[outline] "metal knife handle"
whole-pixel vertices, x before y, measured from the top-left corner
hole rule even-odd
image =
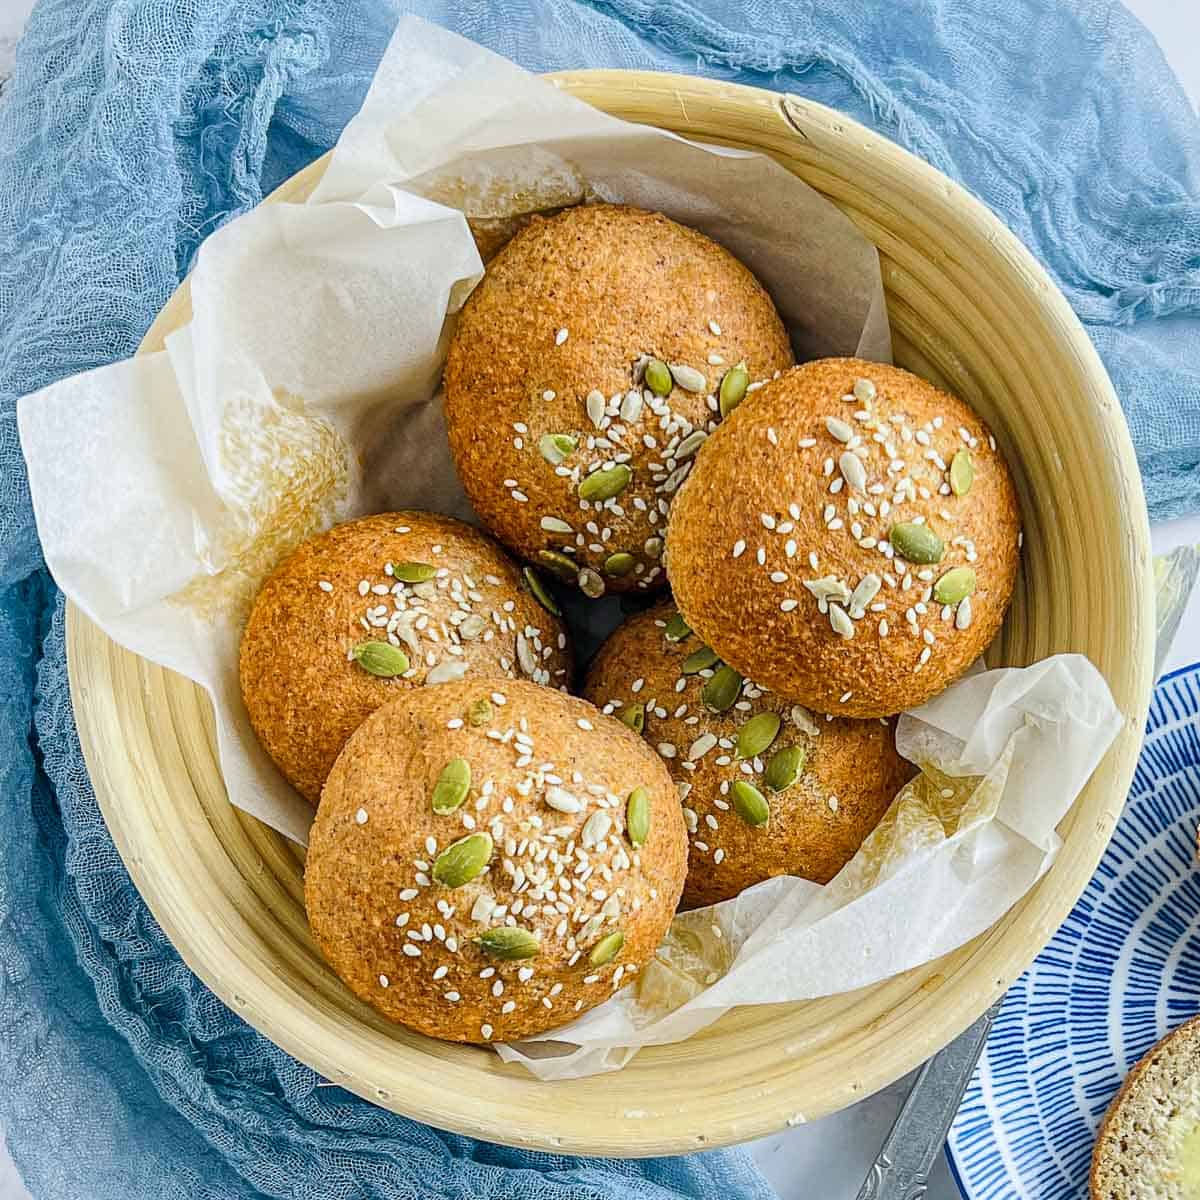
[[[926,1062],[919,1073],[857,1196],[857,1200],[919,1200],[926,1195],[929,1174],[944,1142],[1000,1006],[998,1002],[961,1035]]]

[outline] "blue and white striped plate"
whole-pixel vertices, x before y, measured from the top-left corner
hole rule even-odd
[[[1200,1010],[1200,874],[1195,864],[1197,823],[1200,818],[1200,663],[1162,679],[1153,697],[1145,742],[1126,807],[1099,868],[1063,927],[1008,994],[948,1139],[951,1163],[963,1195],[971,1200],[1066,1200],[1085,1196],[1092,1147],[1098,1124],[1129,1067],[1161,1036]]]

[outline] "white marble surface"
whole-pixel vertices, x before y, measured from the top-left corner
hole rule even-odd
[[[837,1115],[753,1143],[754,1157],[783,1200],[850,1200],[855,1194],[907,1091],[905,1080]],[[1127,4],[1154,32],[1194,103],[1200,105],[1200,5],[1193,0],[1126,0]],[[1167,665],[1168,671],[1200,660],[1200,590],[1193,597]],[[20,32],[33,0],[0,0],[0,79],[7,71],[13,42]],[[1200,543],[1200,517],[1158,526],[1153,532],[1156,553],[1186,542]],[[31,1200],[4,1146],[0,1143],[0,1200]],[[927,1200],[959,1200],[959,1193],[943,1160],[939,1161],[932,1178]]]

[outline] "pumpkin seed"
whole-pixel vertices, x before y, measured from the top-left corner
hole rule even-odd
[[[621,722],[638,734],[642,734],[645,726],[645,704],[635,703],[624,708],[619,717]]]
[[[736,756],[740,759],[753,759],[770,747],[778,734],[781,724],[781,716],[772,712],[764,712],[751,718],[741,725],[738,731],[736,742]]]
[[[633,555],[626,552],[618,552],[609,556],[604,563],[604,573],[611,577],[620,578],[629,574],[635,567],[636,561]]]
[[[354,646],[352,652],[355,661],[365,670],[372,675],[383,678],[389,678],[401,675],[409,669],[409,660],[403,651],[385,641],[365,641]]]
[[[680,612],[676,611],[666,624],[664,634],[668,641],[675,642],[683,641],[690,635],[692,631]]]
[[[645,365],[643,379],[647,387],[656,395],[662,397],[669,394],[673,387],[671,371],[664,362],[656,358],[651,358]]]
[[[478,727],[489,723],[493,715],[493,708],[491,702],[485,697],[472,702],[467,711],[467,721],[473,727]]]
[[[569,556],[559,551],[551,550],[540,550],[538,554],[538,559],[541,564],[561,578],[568,580],[574,580],[578,569],[576,562]]]
[[[685,658],[681,666],[682,674],[695,674],[702,670],[713,667],[720,661],[718,656],[712,648],[705,645],[694,651]]]
[[[522,574],[531,593],[541,606],[557,618],[562,616],[561,609],[552,595],[547,589],[543,580],[534,568],[526,566],[522,569]],[[574,572],[573,562],[570,569]]]
[[[770,816],[770,808],[766,799],[759,790],[746,781],[739,779],[733,783],[731,790],[733,809],[750,826],[761,827],[768,823]]]
[[[578,489],[579,499],[591,502],[599,502],[615,497],[625,490],[632,477],[632,470],[625,464],[621,463],[597,470],[580,482]]]
[[[605,593],[606,587],[603,579],[598,572],[590,568],[582,568],[578,573],[576,580],[578,586],[584,595],[594,599],[602,597]]]
[[[443,768],[434,786],[431,797],[431,804],[434,814],[447,815],[456,811],[465,800],[469,792],[471,783],[471,767],[465,759],[457,757],[448,762]]]
[[[743,678],[738,672],[728,665],[722,665],[704,685],[701,695],[702,700],[709,709],[715,712],[726,712],[736,701],[741,691]]]
[[[560,465],[577,448],[578,439],[571,435],[563,433],[546,433],[538,439],[538,449],[544,459],[552,465]]]
[[[932,564],[941,560],[944,554],[944,542],[926,525],[905,522],[892,526],[887,539],[900,556],[910,562],[921,564]]]
[[[393,571],[394,578],[410,584],[420,583],[433,579],[436,574],[436,568],[432,564],[415,561],[407,561],[394,564]]]
[[[949,471],[949,481],[954,494],[958,496],[965,496],[969,491],[974,479],[974,468],[969,452],[965,449],[960,449],[953,457]]]
[[[727,371],[722,379],[719,391],[719,412],[723,418],[729,415],[744,399],[750,382],[749,373],[743,361]]]
[[[601,938],[594,946],[589,957],[589,961],[592,966],[601,966],[613,960],[620,951],[624,943],[624,935],[620,930],[616,930]]]
[[[530,930],[517,926],[498,926],[485,932],[475,939],[480,948],[492,957],[507,961],[517,961],[533,957],[539,952],[540,944],[538,936]]]
[[[637,848],[644,844],[648,836],[651,818],[651,803],[649,793],[645,787],[638,786],[628,795],[626,807],[626,831],[632,845]]]
[[[945,572],[934,584],[933,596],[937,603],[945,605],[956,605],[974,592],[976,585],[976,576],[972,567],[960,566]]]
[[[707,390],[707,379],[703,372],[685,364],[668,364],[669,370],[674,381],[680,388],[693,393],[700,393]]]
[[[450,844],[435,859],[431,872],[432,878],[438,883],[448,888],[458,888],[476,878],[486,867],[493,850],[493,842],[489,832],[477,831]]]
[[[781,792],[792,786],[798,779],[804,768],[806,757],[805,749],[798,745],[792,745],[776,752],[768,762],[764,774],[764,782],[772,792]]]

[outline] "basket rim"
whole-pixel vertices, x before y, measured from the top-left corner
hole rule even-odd
[[[1130,558],[1146,564],[1133,606],[1143,628],[1134,631],[1137,706],[1100,769],[1115,764],[1115,799],[1095,823],[1072,831],[1074,870],[1067,885],[1043,897],[1037,914],[1018,926],[1011,912],[980,938],[990,949],[988,960],[965,967],[953,1002],[940,987],[921,997],[929,1019],[906,1023],[904,1044],[886,1056],[856,1064],[859,1077],[833,1092],[820,1110],[798,1104],[779,1083],[769,1112],[744,1120],[731,1102],[712,1114],[702,1132],[660,1134],[627,1121],[615,1151],[612,1134],[599,1129],[564,1134],[555,1129],[553,1110],[536,1130],[493,1105],[483,1122],[452,1107],[428,1072],[408,1071],[403,1095],[384,1095],[364,1079],[346,1078],[329,1043],[325,1008],[285,979],[236,955],[240,942],[213,912],[201,927],[170,898],[161,865],[142,843],[123,812],[130,799],[109,785],[104,760],[112,730],[89,711],[90,655],[108,640],[73,603],[68,605],[68,665],[81,742],[103,815],[136,887],[190,968],[227,1004],[278,1045],[324,1075],[376,1104],[452,1131],[510,1145],[562,1153],[648,1155],[683,1152],[746,1141],[775,1132],[794,1121],[801,1106],[808,1120],[867,1096],[916,1067],[974,1021],[1030,963],[1079,897],[1108,843],[1132,776],[1152,690],[1153,595],[1149,570],[1149,525],[1132,443],[1113,386],[1085,330],[1041,264],[986,205],[928,163],[838,111],[801,97],[744,85],[657,72],[591,69],[553,73],[548,80],[598,105],[604,93],[618,89],[656,97],[689,95],[749,103],[771,111],[797,136],[807,139],[806,126],[836,127],[851,134],[882,161],[902,162],[917,185],[950,200],[988,227],[990,242],[1036,286],[1059,340],[1074,358],[1078,373],[1109,402],[1107,416],[1122,493]],[[186,280],[154,320],[137,353],[147,353],[187,315]],[[278,187],[263,202],[285,201],[316,182],[329,159],[328,152]],[[109,641],[110,657],[138,657]],[[138,671],[171,674],[138,658]],[[519,1072],[539,1088],[563,1088],[572,1084],[541,1083]],[[510,1071],[503,1079],[506,1087],[518,1083]],[[213,834],[203,811],[197,819]],[[1048,874],[1065,862],[1061,853]]]

